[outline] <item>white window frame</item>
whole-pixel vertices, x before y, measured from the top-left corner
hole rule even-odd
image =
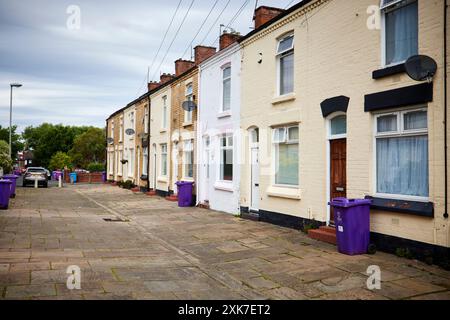
[[[168,112],[167,99],[168,99],[167,95],[166,95],[162,97],[162,101],[163,105],[162,110],[162,128],[163,130],[167,130],[168,128]]]
[[[398,9],[417,0],[394,0],[393,2],[388,4],[384,4],[386,0],[381,0],[380,7],[381,29],[381,47],[382,67],[386,68],[402,64],[406,62],[406,60],[401,61],[387,64],[386,58],[387,60],[386,53],[387,48],[386,43],[386,18],[385,13],[394,10],[391,8],[404,1],[405,1],[405,4],[396,9]]]
[[[149,133],[149,106],[145,106],[144,113],[144,133],[147,134]]]
[[[194,151],[194,140],[192,139],[188,139],[183,141],[183,169],[182,167],[183,178],[186,180],[193,180],[195,175],[194,172],[195,168],[194,159],[195,156]],[[193,168],[192,177],[187,176],[186,167],[188,165],[187,160],[187,153],[190,152],[192,157],[192,164]]]
[[[185,97],[186,101],[193,101],[193,83],[191,82],[186,85],[185,92]],[[188,111],[184,110],[184,124],[192,124],[193,122],[193,111]],[[188,88],[191,88],[191,90],[188,90]]]
[[[230,63],[228,63],[222,67],[221,70],[222,75],[221,90],[221,107],[220,112],[222,113],[226,113],[231,112],[231,104],[232,92],[231,88],[232,82],[232,68]],[[229,80],[230,84],[230,95],[229,100],[230,100],[229,104],[229,108],[226,110],[225,111],[224,100],[224,85],[226,80]],[[230,69],[230,73],[229,77],[225,78],[224,79],[224,74],[226,69]]]
[[[118,168],[117,172],[118,171],[117,175],[122,177],[123,175],[123,165],[122,160],[124,160],[123,155],[124,154],[122,150],[119,150],[118,153]]]
[[[123,132],[124,120],[122,115],[120,118],[120,125],[119,138],[119,142],[123,142]]]
[[[135,158],[135,149],[133,148],[131,148],[127,151],[129,152],[128,167],[128,172],[127,174],[128,178],[134,178],[135,164],[134,162]]]
[[[143,148],[143,166],[142,175],[148,176],[148,171],[149,157],[148,146],[144,147]]]
[[[168,144],[166,143],[160,145],[161,151],[161,157],[160,176],[162,177],[167,177],[168,175]],[[163,172],[164,164],[165,164],[166,171],[165,173]]]
[[[422,202],[427,202],[430,200],[430,196],[426,197],[405,195],[378,193],[377,188],[377,182],[378,178],[377,171],[377,138],[392,138],[427,135],[429,139],[429,108],[422,106],[416,106],[387,111],[374,114],[373,143],[373,177],[373,188],[375,197],[389,199],[393,199]],[[410,113],[417,111],[427,111],[427,128],[422,129],[408,130],[404,130],[404,114]],[[397,130],[395,131],[378,133],[378,118],[388,115],[397,115]],[[428,161],[428,170],[430,170],[430,166]],[[429,188],[430,186],[430,180],[429,182]]]
[[[272,127],[272,142],[273,146],[272,161],[272,185],[276,187],[288,188],[297,189],[300,187],[300,174],[296,185],[283,184],[276,183],[277,163],[276,164],[277,154],[279,151],[279,144],[297,144],[299,149],[299,161],[300,161],[300,143],[299,145],[300,137],[300,125],[285,125],[287,126]],[[289,130],[292,128],[297,128],[299,136],[298,139],[289,139]],[[275,139],[275,130],[284,130],[284,138],[279,140]],[[299,170],[300,162],[299,162],[297,170]]]
[[[295,91],[295,71],[294,74],[293,84],[294,86],[292,92],[281,94],[281,58],[290,54],[295,54],[295,38],[294,33],[293,31],[284,35],[277,39],[276,60],[277,58],[277,83],[276,88],[277,96],[286,96],[294,93]],[[292,47],[280,52],[279,47],[281,42],[290,37],[294,38],[293,39],[292,43]],[[295,61],[294,63],[294,69],[295,67]]]
[[[113,140],[114,138],[114,136],[115,124],[113,119],[111,122],[111,129],[110,136]]]
[[[226,133],[219,136],[219,156],[218,171],[217,169],[218,174],[217,181],[223,183],[232,183],[234,180],[234,146],[235,144],[234,137],[233,133]],[[222,162],[224,159],[222,158],[223,154],[223,151],[227,151],[225,150],[231,150],[233,155],[233,159],[232,157],[233,163],[232,162],[233,170],[233,175],[231,180],[226,180],[222,178],[222,174],[224,176],[221,166],[222,166]],[[223,139],[226,139],[226,144],[224,147],[223,144]],[[229,144],[229,140],[231,138],[232,143],[231,147]]]

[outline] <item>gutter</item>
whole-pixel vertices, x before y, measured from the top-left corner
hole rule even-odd
[[[444,159],[445,179],[445,193],[444,198],[445,204],[444,206],[445,208],[443,216],[445,219],[449,219],[448,206],[448,109],[448,93],[447,82],[448,84],[447,74],[448,70],[447,69],[447,8],[448,10],[447,0],[444,0],[444,132],[444,149],[445,155]]]

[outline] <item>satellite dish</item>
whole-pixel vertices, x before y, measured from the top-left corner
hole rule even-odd
[[[112,144],[114,141],[114,139],[110,137],[108,138],[107,139],[108,144]]]
[[[126,134],[131,136],[131,135],[135,134],[135,133],[134,129],[130,129],[132,128],[128,129],[125,131]]]
[[[435,60],[428,56],[422,55],[416,55],[411,57],[405,62],[405,66],[407,74],[414,80],[418,81],[422,81],[426,80],[430,82],[436,73],[437,68],[437,64]]]
[[[196,102],[190,101],[186,101],[182,103],[182,108],[186,111],[192,111],[198,106],[194,103]]]

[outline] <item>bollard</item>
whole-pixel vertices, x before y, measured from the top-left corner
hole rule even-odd
[[[60,174],[58,179],[59,181],[58,185],[60,189],[61,187],[62,189],[62,177]]]
[[[35,181],[34,188],[38,189],[38,180],[36,177]]]

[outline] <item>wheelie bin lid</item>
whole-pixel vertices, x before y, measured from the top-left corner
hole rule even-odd
[[[342,198],[336,198],[332,199],[329,203],[329,205],[336,207],[341,207],[346,208],[365,205],[370,205],[373,201],[369,199],[349,199],[341,197]]]
[[[3,178],[12,179],[17,179],[20,177],[17,175],[11,174],[10,174],[3,175]]]
[[[10,180],[0,179],[0,184],[12,184],[12,182]]]
[[[177,186],[190,185],[192,184],[193,186],[194,182],[186,181],[180,181],[176,182],[176,184]]]

